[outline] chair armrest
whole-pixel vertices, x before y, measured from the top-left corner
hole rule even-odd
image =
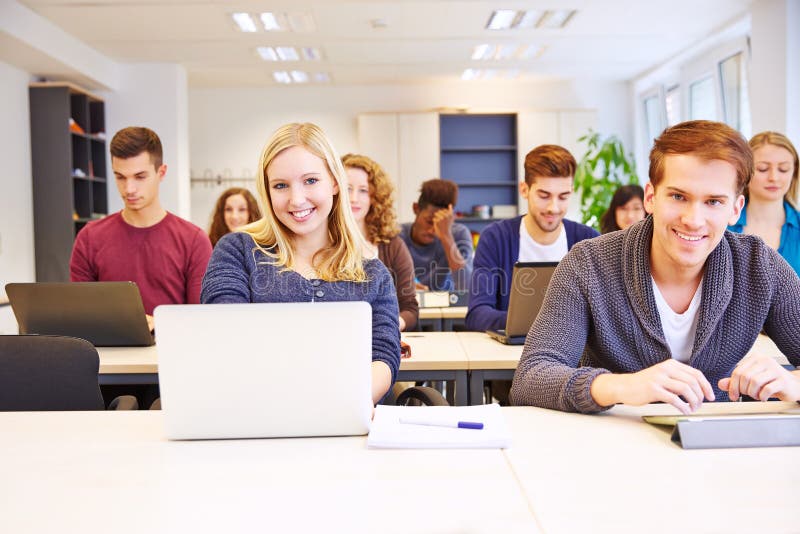
[[[447,400],[436,390],[432,388],[424,386],[416,386],[405,389],[397,398],[396,405],[406,405],[411,404],[415,405],[436,406],[449,406]]]
[[[122,395],[124,396],[119,396],[112,400],[109,405],[108,410],[139,410],[138,401],[135,396],[129,395]]]

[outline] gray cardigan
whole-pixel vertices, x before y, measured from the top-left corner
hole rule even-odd
[[[671,354],[664,336],[652,289],[649,258],[653,228],[652,217],[624,231],[615,232],[576,244],[560,263],[553,276],[542,308],[527,337],[521,359],[515,374],[510,399],[512,403],[588,413],[603,410],[590,395],[590,385],[598,374],[635,372],[671,358]],[[762,328],[794,365],[800,365],[800,280],[791,267],[759,238],[727,232],[707,259],[695,341],[689,365],[702,371],[713,387],[717,400],[728,400],[727,393],[718,390],[717,381],[727,376],[752,346]]]

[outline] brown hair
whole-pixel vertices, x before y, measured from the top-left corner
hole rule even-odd
[[[163,153],[161,141],[155,132],[145,127],[126,127],[115,134],[110,143],[110,152],[112,157],[127,159],[137,156],[143,152],[147,152],[153,164],[157,170],[163,164]]]
[[[235,195],[242,195],[246,201],[248,209],[248,218],[247,223],[251,223],[261,218],[260,210],[256,199],[248,189],[235,187],[225,190],[217,200],[212,216],[211,224],[209,230],[209,236],[212,246],[216,245],[220,238],[230,232],[225,222],[224,217],[225,206],[228,198]]]
[[[638,198],[644,203],[644,190],[640,185],[633,184],[619,186],[613,195],[608,210],[600,217],[600,229],[602,234],[620,230],[616,218],[616,210],[629,202],[632,198]]]
[[[755,135],[749,140],[749,145],[753,151],[758,148],[765,145],[771,145],[786,149],[791,155],[793,159],[793,171],[790,186],[784,198],[794,207],[797,207],[798,200],[798,193],[800,189],[798,182],[799,164],[797,151],[789,139],[784,135],[780,133],[771,131],[765,131]]]
[[[379,164],[366,156],[355,154],[347,154],[342,157],[342,162],[345,167],[351,167],[363,170],[367,175],[370,199],[370,207],[365,219],[368,240],[373,243],[387,243],[400,232],[394,207],[394,187],[385,172]]]
[[[448,208],[449,205],[456,206],[458,195],[458,187],[456,183],[450,180],[439,178],[435,178],[423,182],[420,189],[420,195],[418,201],[418,207],[421,211],[429,205],[439,208]]]
[[[737,181],[737,194],[741,194],[747,186],[753,174],[753,162],[752,151],[744,138],[738,131],[723,123],[704,120],[694,120],[680,123],[664,130],[660,136],[654,140],[654,145],[650,153],[649,178],[655,189],[663,178],[665,157],[669,155],[691,155],[707,161],[714,160],[721,160],[730,164],[736,169]]]
[[[569,151],[562,147],[557,145],[540,145],[532,150],[526,155],[524,164],[525,176],[525,181],[528,186],[532,185],[536,177],[574,177],[577,165],[575,159]]]

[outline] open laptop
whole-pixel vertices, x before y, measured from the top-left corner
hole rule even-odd
[[[20,334],[34,334],[65,335],[84,339],[96,346],[148,346],[155,342],[149,330],[141,297],[137,285],[132,282],[77,282],[73,283],[8,283],[5,288],[18,323]]]
[[[166,435],[169,439],[198,439],[362,435],[368,433],[372,411],[371,386],[372,316],[370,304],[363,302],[185,305],[157,306],[155,313],[161,399]]]
[[[558,262],[517,262],[513,267],[511,288],[505,329],[499,330],[487,330],[488,335],[505,344],[514,345],[523,345],[528,332],[540,309],[551,278]]]

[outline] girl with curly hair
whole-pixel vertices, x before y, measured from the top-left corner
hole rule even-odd
[[[395,282],[400,312],[400,330],[414,329],[418,319],[418,311],[413,270],[413,261],[406,245],[400,237],[393,203],[394,187],[381,166],[366,156],[354,154],[348,154],[341,158],[347,175],[350,206],[362,235],[369,244],[373,255],[379,258],[389,270]]]

